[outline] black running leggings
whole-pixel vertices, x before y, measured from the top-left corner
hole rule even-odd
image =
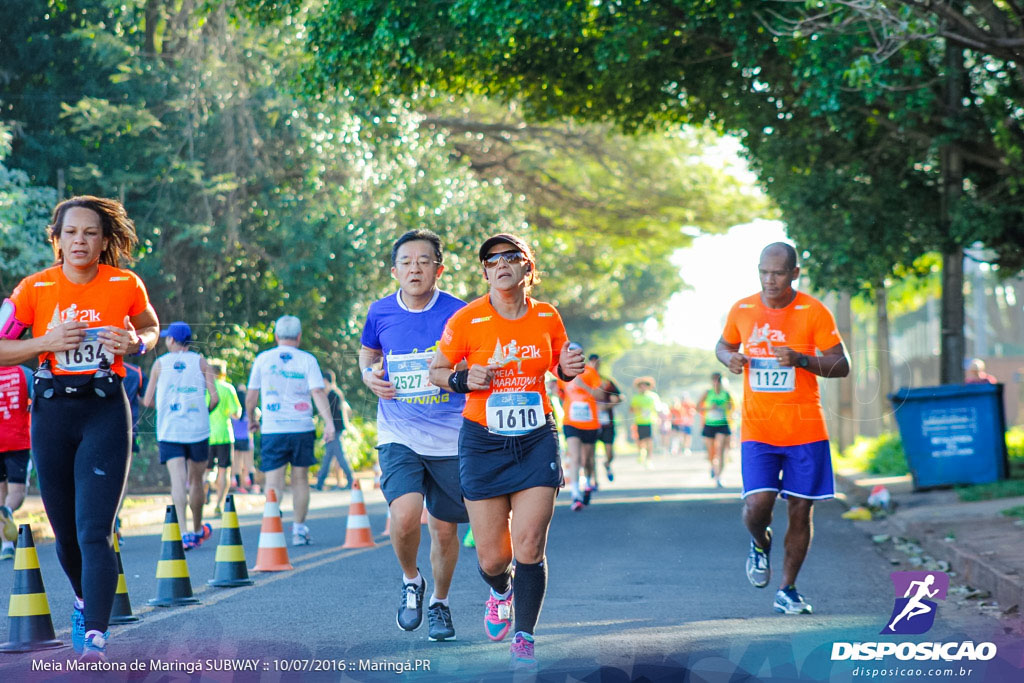
[[[112,539],[114,521],[124,487],[130,458],[131,433],[130,408],[122,389],[112,397],[56,397],[48,399],[37,396],[33,404],[31,429],[32,451],[44,506],[55,535],[58,558],[77,596],[84,600],[85,629],[103,632],[107,630],[118,578],[118,570]]]

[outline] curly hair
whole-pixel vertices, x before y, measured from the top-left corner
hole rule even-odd
[[[47,228],[57,263],[63,263],[64,258],[60,246],[60,236],[66,214],[72,208],[84,208],[94,211],[100,218],[103,235],[108,241],[107,246],[100,255],[100,263],[116,267],[129,264],[134,260],[133,252],[138,243],[135,227],[122,204],[116,200],[85,195],[70,198],[58,204],[54,211],[51,224]]]

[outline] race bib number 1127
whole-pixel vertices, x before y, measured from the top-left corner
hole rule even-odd
[[[792,392],[795,387],[795,367],[782,367],[775,358],[751,358],[749,366],[749,381],[751,390],[761,392]]]

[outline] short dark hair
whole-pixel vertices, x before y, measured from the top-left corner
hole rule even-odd
[[[789,270],[794,270],[797,266],[797,254],[795,248],[790,244],[783,242],[776,242],[768,245],[761,251],[762,255],[771,251],[784,251],[786,258],[785,267]]]
[[[324,377],[326,378],[328,382],[332,384],[336,383],[336,374],[334,370],[330,369],[325,369],[323,372]]]
[[[397,253],[400,247],[407,242],[416,241],[424,241],[428,242],[433,246],[437,263],[443,263],[443,246],[440,237],[433,231],[426,229],[416,229],[408,231],[399,237],[392,246],[391,255],[392,266],[395,266],[397,261]]]
[[[116,267],[133,262],[133,252],[138,243],[135,227],[122,204],[116,200],[87,195],[70,198],[58,204],[55,209],[48,230],[57,263],[63,263],[64,257],[60,247],[60,236],[67,211],[73,208],[85,208],[93,211],[99,216],[103,234],[108,240],[107,248],[101,253],[99,263]]]

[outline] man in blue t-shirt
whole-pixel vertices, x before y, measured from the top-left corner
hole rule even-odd
[[[459,552],[458,522],[468,522],[459,480],[458,441],[465,396],[428,383],[428,368],[447,321],[465,302],[437,288],[437,281],[444,269],[441,239],[430,230],[412,230],[402,235],[392,247],[392,275],[399,281],[399,291],[371,304],[362,336],[359,360],[363,381],[378,398],[378,446],[382,491],[390,507],[392,544],[404,575],[397,625],[403,630],[414,631],[422,622],[426,584],[417,567],[422,507],[426,503],[431,544],[431,566],[435,586],[428,604],[429,639],[433,641],[452,640],[455,636],[447,596]]]

